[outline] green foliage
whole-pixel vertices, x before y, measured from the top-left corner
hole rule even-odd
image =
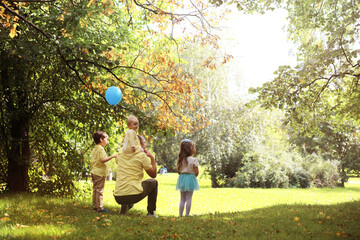
[[[228,4],[235,5],[239,11],[249,14],[251,14],[257,12],[264,13],[269,10],[273,10],[283,1],[279,0],[275,0],[277,1],[271,0],[233,0],[229,1],[219,0],[210,0],[210,4],[211,3],[217,6],[220,6],[224,4]]]
[[[119,136],[124,132],[124,120],[129,113],[135,114],[141,122],[141,131],[147,130],[152,135],[164,129],[176,129],[180,127],[174,119],[182,118],[180,109],[190,104],[192,95],[197,93],[196,86],[192,84],[192,76],[182,70],[173,46],[177,44],[174,38],[167,38],[164,32],[169,24],[182,21],[175,14],[168,12],[177,6],[154,1],[151,6],[137,2],[97,1],[61,1],[18,3],[0,3],[0,131],[0,171],[0,190],[21,191],[29,191],[48,194],[67,195],[74,193],[74,186],[70,183],[89,171],[89,151],[93,146],[92,133],[97,130],[103,130],[111,137],[107,153],[116,152],[122,140]],[[110,107],[106,102],[104,96],[105,90],[112,85],[120,86],[124,94],[120,105]],[[11,36],[7,28],[8,22],[15,23]],[[174,102],[181,102],[180,107],[171,107]],[[51,180],[43,181],[42,175]],[[200,11],[190,17],[201,15]],[[187,92],[179,96],[178,91]],[[187,128],[186,124],[180,126]]]
[[[284,152],[280,149],[263,148],[265,149],[258,149],[253,152],[245,153],[244,166],[240,168],[236,175],[230,184],[236,187],[248,187],[256,188],[258,187],[265,188],[284,187],[282,188],[292,187],[289,182],[289,175],[302,170],[299,164],[301,159],[299,155],[296,151],[291,152],[287,148]]]
[[[265,84],[261,87],[250,90],[254,93],[258,93],[258,101],[266,108],[276,107],[284,110],[287,120],[299,139],[304,139],[305,134],[309,139],[301,142],[306,145],[306,149],[312,148],[310,153],[315,151],[328,159],[337,159],[340,163],[339,168],[343,184],[346,180],[346,171],[359,171],[359,163],[357,142],[360,111],[359,104],[358,84],[360,75],[359,60],[359,37],[360,29],[358,24],[360,5],[358,1],[337,1],[331,0],[319,2],[319,1],[308,0],[306,1],[284,1],[283,7],[288,10],[289,25],[287,27],[290,39],[297,43],[297,48],[298,65],[294,67],[286,66],[281,66],[275,74],[274,80]],[[317,149],[310,147],[316,145]]]
[[[320,156],[315,154],[302,156],[297,149],[292,149],[288,147],[283,147],[280,149],[273,149],[269,148],[261,149],[245,154],[244,162],[244,166],[240,168],[235,177],[229,182],[229,186],[240,187],[248,187],[255,188],[259,187],[264,188],[281,188],[294,187],[307,188],[311,186],[322,187],[335,187],[339,178],[338,169],[338,163],[333,161],[325,160]]]
[[[335,160],[338,162],[338,167],[342,184],[348,180],[346,175],[348,171],[356,171],[356,169],[360,169],[359,154],[360,150],[358,140],[358,126],[350,122],[343,122],[335,124],[332,122],[320,121],[321,117],[319,115],[318,128],[318,133],[310,135],[304,136],[300,133],[295,133],[294,131],[290,131],[290,141],[296,144],[303,153],[308,154],[316,153],[324,158],[332,161]]]
[[[158,164],[166,167],[169,173],[170,172],[177,172],[177,167],[176,167],[178,155],[180,148],[180,142],[184,139],[184,135],[183,134],[179,134],[175,136],[171,133],[166,132],[168,133],[162,134],[158,134],[153,140],[153,150],[156,154],[156,160]]]
[[[313,184],[314,186],[319,187],[334,187],[336,186],[339,179],[338,165],[339,163],[335,161],[325,160],[318,156],[314,154],[308,155],[308,156],[306,160],[305,167],[308,171],[312,178]]]
[[[247,161],[244,156],[251,154],[258,149],[278,149],[270,153],[265,150],[262,155],[265,159],[276,158],[269,155],[280,156],[287,154],[291,156],[292,151],[282,146],[287,146],[286,134],[286,130],[282,125],[283,114],[277,110],[264,110],[254,105],[246,105],[236,96],[229,96],[229,86],[227,84],[227,65],[215,68],[209,68],[199,69],[195,67],[201,64],[202,60],[208,59],[208,55],[214,58],[210,60],[214,63],[220,59],[220,54],[213,49],[209,49],[192,46],[185,47],[192,53],[183,52],[184,59],[189,61],[185,66],[197,76],[201,79],[202,92],[203,98],[198,98],[199,106],[195,111],[189,111],[187,114],[195,119],[199,114],[204,115],[207,119],[209,124],[202,128],[198,129],[194,127],[194,131],[184,134],[179,132],[175,136],[169,133],[165,136],[157,136],[154,142],[154,149],[157,155],[164,164],[172,171],[176,171],[176,160],[179,149],[178,148],[180,141],[185,138],[190,138],[196,143],[197,155],[201,165],[206,166],[206,172],[210,174],[212,182],[212,187],[217,187],[234,186],[233,180],[238,170],[245,165]],[[269,171],[274,168],[272,173],[267,173],[267,187],[289,186],[288,176],[282,172],[282,168],[276,169],[276,164],[269,163]],[[254,170],[249,167],[249,171]],[[261,171],[256,173],[261,175]],[[299,184],[297,181],[294,186]],[[263,178],[266,176],[257,176]]]

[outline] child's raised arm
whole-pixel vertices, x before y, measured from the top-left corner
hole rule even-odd
[[[107,162],[113,158],[115,158],[119,155],[115,154],[109,157],[100,159],[101,162],[103,163]]]

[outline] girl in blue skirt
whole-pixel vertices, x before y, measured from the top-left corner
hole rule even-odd
[[[180,194],[179,216],[182,217],[184,208],[186,202],[186,216],[189,216],[191,206],[193,191],[195,190],[199,190],[199,186],[198,181],[196,177],[198,176],[199,172],[198,168],[199,164],[197,160],[194,156],[196,152],[195,145],[192,141],[188,139],[184,139],[181,143],[180,150],[177,162],[177,169],[179,176],[176,187],[177,190],[180,190],[181,196]]]

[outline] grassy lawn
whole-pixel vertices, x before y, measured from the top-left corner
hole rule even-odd
[[[233,188],[221,189],[212,189],[209,180],[205,178],[199,178],[201,190],[194,193],[191,217],[178,218],[179,192],[175,190],[177,175],[170,173],[165,175],[157,177],[159,184],[157,219],[145,217],[146,211],[146,200],[141,201],[125,216],[119,216],[120,206],[116,203],[112,195],[115,182],[106,182],[104,198],[104,205],[111,213],[101,214],[93,211],[91,205],[91,197],[90,193],[84,193],[82,197],[75,200],[71,199],[55,198],[26,195],[0,195],[0,239],[345,239],[360,239],[360,184],[354,183],[348,183],[345,188],[323,189],[237,189]]]

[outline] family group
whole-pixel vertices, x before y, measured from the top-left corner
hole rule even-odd
[[[138,202],[147,197],[147,216],[152,217],[158,217],[155,213],[158,191],[157,170],[155,158],[151,152],[146,149],[146,141],[144,137],[136,134],[139,127],[139,121],[135,116],[131,115],[127,120],[128,130],[125,135],[121,151],[117,154],[112,155],[108,157],[104,148],[108,142],[108,135],[102,131],[98,131],[93,134],[93,138],[96,145],[91,153],[91,176],[93,184],[93,210],[100,212],[106,212],[103,206],[103,195],[105,184],[105,180],[107,173],[107,162],[114,158],[117,164],[115,189],[113,193],[116,202],[121,205],[120,214],[125,214]],[[198,168],[199,164],[197,160],[194,156],[196,151],[194,142],[188,139],[183,139],[180,144],[180,149],[177,161],[177,171],[179,175],[175,189],[180,190],[179,216],[183,216],[184,209],[186,204],[186,217],[190,214],[193,191],[199,190],[199,185],[197,179],[199,172]],[[143,181],[143,174],[144,170],[152,178]]]

